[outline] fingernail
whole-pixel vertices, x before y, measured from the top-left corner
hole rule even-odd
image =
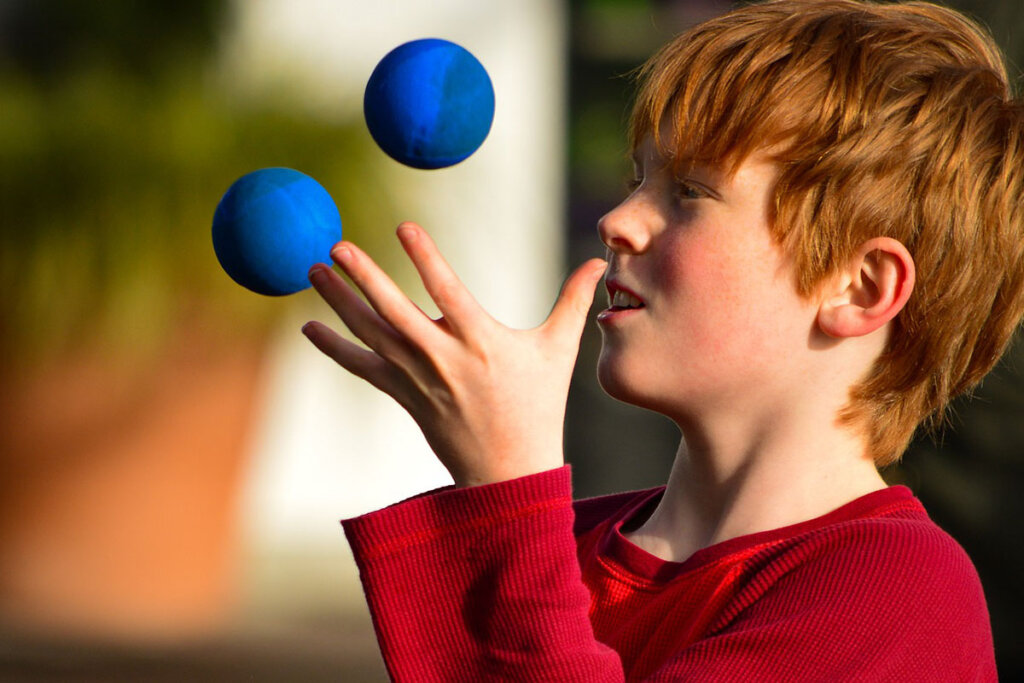
[[[314,264],[310,269],[307,276],[311,281],[315,281],[319,282],[324,276],[324,267],[320,264]]]
[[[313,330],[313,326],[311,322],[307,322],[301,329],[302,333],[306,336],[309,337]]]
[[[417,237],[416,231],[412,228],[404,225],[397,228],[397,236],[403,241],[407,243],[411,243],[415,241]]]
[[[338,262],[342,264],[347,264],[351,262],[352,258],[352,251],[346,246],[339,246],[331,252],[333,258]]]

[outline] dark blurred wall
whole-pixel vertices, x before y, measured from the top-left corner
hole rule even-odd
[[[159,76],[168,62],[210,55],[215,46],[217,34],[226,18],[226,3],[221,0],[179,0],[173,3],[142,3],[129,0],[110,0],[100,3],[85,3],[72,0],[5,0],[0,6],[0,59],[36,79],[52,82],[62,80],[87,61],[104,61],[108,67],[129,72],[142,79]]]
[[[568,252],[572,264],[594,256],[604,256],[605,250],[596,233],[598,219],[625,197],[626,182],[633,177],[624,133],[634,84],[628,74],[675,34],[693,24],[729,9],[728,0],[692,0],[685,2],[571,1],[570,61],[569,163]],[[600,332],[592,322],[584,333],[567,411],[567,459],[574,464],[574,482],[578,496],[591,496],[618,490],[659,486],[665,482],[680,436],[675,425],[662,416],[610,399],[597,384],[595,369],[601,343]],[[593,310],[600,310],[607,305],[605,291],[599,288]]]
[[[911,445],[901,464],[889,473],[889,480],[908,484],[925,505],[933,519],[959,541],[975,562],[985,591],[992,620],[1000,679],[1005,680],[1024,680],[1024,588],[1019,581],[1024,569],[1024,539],[1019,524],[1024,515],[1024,426],[1024,335],[1019,331],[1008,352],[973,395],[953,401],[953,426],[935,440],[920,434]],[[946,5],[967,13],[987,27],[1005,52],[1010,76],[1020,97],[1024,84],[1021,79],[1024,66],[1024,3],[1017,0],[947,0]]]
[[[923,501],[933,518],[962,544],[976,564],[985,589],[991,613],[1001,677],[1005,680],[1024,680],[1024,591],[1018,581],[1024,567],[1024,543],[1017,526],[1024,512],[1024,424],[1024,339],[1020,334],[1002,362],[977,391],[974,400],[963,398],[955,402],[954,426],[937,443],[923,434],[914,441],[902,464],[885,472],[888,482],[908,484]],[[628,74],[676,33],[731,6],[727,1],[638,2],[606,0],[572,1],[570,96],[568,250],[572,263],[605,253],[596,233],[596,221],[625,196],[625,181],[632,170],[626,160],[625,126],[633,86]],[[594,373],[601,342],[596,325],[590,324],[585,332],[570,398],[567,421],[567,458],[573,465],[577,496],[584,497],[620,490],[661,485],[665,481],[679,438],[678,430],[663,417],[616,402],[602,393]],[[946,3],[987,24],[1006,53],[1012,78],[1019,79],[1024,59],[1024,2],[1017,0],[957,0]],[[595,310],[604,308],[604,293],[599,290]]]

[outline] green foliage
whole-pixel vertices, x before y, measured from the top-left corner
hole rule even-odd
[[[334,196],[342,216],[346,238],[357,238],[361,227],[382,225],[388,201],[376,172],[381,157],[360,120],[344,125],[299,116],[297,102],[233,100],[199,61],[174,63],[149,80],[95,61],[57,80],[44,80],[12,67],[0,72],[0,201],[3,219],[0,228],[1,337],[6,357],[45,357],[91,337],[129,349],[152,348],[184,315],[225,330],[260,330],[284,308],[284,301],[254,295],[233,283],[217,264],[210,238],[212,214],[222,194],[236,177],[262,166],[290,166],[313,176]]]

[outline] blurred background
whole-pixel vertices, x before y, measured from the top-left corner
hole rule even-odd
[[[235,178],[258,167],[290,166],[317,178],[338,203],[346,234],[387,267],[422,307],[432,309],[392,234],[399,220],[415,219],[430,231],[470,289],[493,315],[511,326],[532,327],[545,318],[563,277],[575,265],[604,251],[595,233],[596,220],[622,198],[628,172],[623,131],[632,90],[627,74],[674,34],[731,6],[724,0],[631,1],[414,0],[182,0],[172,3],[3,0],[0,11],[0,681],[378,681],[387,680],[339,518],[358,515],[449,482],[406,413],[320,356],[298,331],[307,319],[335,320],[311,291],[284,298],[261,297],[236,286],[219,268],[209,238],[216,202]],[[1020,338],[973,399],[957,401],[954,426],[937,440],[921,437],[886,479],[909,485],[974,560],[988,596],[1002,679],[1024,677],[1021,516],[1024,512],[1024,344]],[[492,132],[478,153],[451,169],[426,172],[401,167],[375,148],[362,120],[362,90],[376,62],[401,42],[431,35],[459,42],[482,60],[494,83],[498,103]],[[679,437],[671,422],[606,398],[593,376],[601,335],[589,324],[570,395],[565,443],[579,497],[663,484]],[[1013,0],[949,1],[991,27],[1017,77],[1024,62],[1024,4]]]

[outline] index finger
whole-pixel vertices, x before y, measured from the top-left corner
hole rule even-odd
[[[439,332],[431,320],[404,293],[372,259],[352,243],[343,241],[336,245],[332,251],[331,256],[364,294],[373,310],[397,332],[403,337],[418,347],[423,348],[437,342]]]

